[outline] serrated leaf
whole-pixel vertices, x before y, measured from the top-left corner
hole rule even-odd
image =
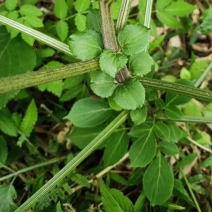
[[[50,48],[47,48],[43,49],[38,49],[36,53],[38,57],[45,58],[53,56],[55,54],[55,50],[54,50]]]
[[[13,199],[16,199],[17,198],[17,194],[15,189],[13,185],[11,184],[3,184],[5,185],[0,185],[0,211],[9,212],[14,212],[17,207],[16,206],[14,202],[13,203]]]
[[[145,90],[141,83],[133,79],[129,79],[122,85],[117,87],[113,94],[113,98],[116,103],[117,104],[123,108],[129,110],[134,110],[139,107],[142,107],[144,103],[145,97]]]
[[[121,131],[116,132],[110,136],[107,140],[108,140],[104,153],[103,158],[105,166],[106,167],[111,166],[118,162],[125,154],[127,151],[129,144],[129,139],[125,130],[121,130]]]
[[[90,73],[91,81],[91,85],[90,83],[91,88],[94,92],[94,93],[103,98],[106,98],[112,95],[116,87],[116,84],[114,83],[114,79],[106,74],[100,71],[96,71],[98,72],[92,72]]]
[[[32,27],[39,28],[44,26],[41,20],[39,20],[41,19],[37,17],[32,15],[26,15],[24,18],[24,19],[28,24],[32,26]]]
[[[35,54],[34,49],[28,45],[18,36],[16,38],[12,39],[10,38],[10,34],[9,34],[4,26],[0,26],[0,62],[1,65],[0,78],[16,75],[26,73],[32,71],[34,67],[36,62],[36,58]],[[15,97],[15,95],[20,91],[13,91],[5,94],[0,94],[0,108],[4,107],[8,102],[10,100]],[[17,55],[19,59],[17,61]]]
[[[84,31],[86,28],[86,16],[85,16],[81,14],[77,14],[75,18],[75,24],[77,27],[78,31]]]
[[[197,7],[182,1],[180,1],[174,2],[174,1],[164,9],[165,12],[170,14],[174,16],[184,17],[185,16],[189,14],[194,11],[194,10],[198,8]]]
[[[181,120],[183,117],[183,115],[181,111],[175,106],[171,105],[172,106],[165,107],[165,112],[167,117],[172,120]]]
[[[105,211],[108,212],[114,211],[119,212],[135,212],[132,202],[125,196],[124,197],[123,193],[115,189],[110,189],[106,186],[102,180],[100,180],[100,190],[102,195],[102,199]]]
[[[3,136],[0,136],[0,164],[5,164],[6,160],[7,160],[8,152],[7,144]]]
[[[74,127],[74,128],[70,135],[67,136],[70,138],[74,145],[81,149],[85,148],[105,127],[104,125],[100,125],[93,128],[82,128]]]
[[[144,167],[152,161],[155,156],[156,152],[156,149],[157,145],[155,136],[151,128],[148,133],[144,134],[133,143],[131,147],[129,152],[129,156],[131,164],[131,167]]]
[[[11,11],[15,9],[16,8],[18,4],[18,0],[5,0],[5,5],[7,9]]]
[[[125,27],[119,32],[118,37],[118,41],[121,47],[124,54],[129,55],[137,54],[143,51],[148,45],[150,41],[150,29],[149,29],[146,27],[139,25],[128,25]]]
[[[0,112],[0,130],[6,134],[10,136],[12,136],[16,137],[17,135],[17,129],[12,120],[10,112],[8,109],[9,108],[3,108]]]
[[[68,7],[66,1],[64,0],[57,0],[54,6],[54,13],[56,17],[60,19],[64,19],[67,15],[68,11]]]
[[[75,6],[76,11],[80,12],[78,13],[86,11],[89,7],[90,5],[90,0],[76,0],[75,5]]]
[[[141,53],[131,56],[129,60],[129,67],[135,75],[140,76],[141,76],[145,75],[151,71],[152,67],[154,64],[154,62],[151,56],[145,52],[141,52]]]
[[[77,57],[78,59],[85,60],[93,59],[97,57],[101,54],[103,48],[103,44],[101,36],[97,33],[93,31],[89,30],[87,30],[83,32],[79,32],[71,35],[69,39],[69,46],[71,51],[73,55]]]
[[[62,20],[60,20],[60,21],[56,23],[56,30],[57,34],[62,41],[63,41],[67,38],[68,34],[68,26],[67,22],[66,22]]]
[[[127,134],[129,135],[133,137],[134,137],[138,138],[144,135],[145,134],[146,134],[151,130],[152,126],[145,123],[142,123],[142,124],[132,127],[129,133]]]
[[[130,116],[132,120],[135,125],[138,125],[144,122],[145,122],[145,121],[147,117],[147,108],[145,105],[141,108],[139,108],[135,110],[133,110],[130,112]]]
[[[153,206],[156,205],[160,205],[167,201],[170,196],[171,196],[174,185],[174,178],[173,173],[169,165],[169,164],[164,157],[160,154],[158,158],[157,158],[152,162],[151,163],[144,174],[143,183],[144,190],[147,197]]]
[[[38,117],[38,113],[36,105],[34,99],[32,99],[32,100],[28,107],[24,117],[20,126],[20,130],[25,134],[25,136],[29,137],[36,123]]]
[[[164,102],[161,98],[158,98],[155,100],[155,104],[157,108],[162,109],[165,107],[165,103]]]
[[[108,103],[102,100],[94,99],[90,98],[86,98],[80,100],[75,103],[70,112],[65,118],[68,119],[76,126],[84,128],[90,128],[99,125],[108,119],[112,112],[112,110],[109,106]]]
[[[40,11],[40,9],[35,6],[31,5],[22,5],[20,8],[20,13],[23,15],[29,15],[38,16],[42,16],[43,13]]]
[[[161,139],[166,140],[164,141],[169,141],[170,134],[168,126],[162,122],[159,122],[155,124],[154,127],[154,133]]]
[[[191,79],[191,75],[189,71],[187,69],[183,67],[181,70],[180,74],[180,78],[183,79],[191,80],[189,79]]]
[[[72,176],[71,175],[71,180],[77,183],[78,184],[88,188],[90,188],[90,183],[89,183],[87,178],[83,175],[76,173]]]
[[[173,0],[157,0],[156,4],[156,8],[159,10],[163,9],[165,7],[170,4]]]
[[[188,156],[183,157],[181,161],[177,162],[177,163],[175,167],[176,168],[181,168],[186,166],[190,164],[194,161],[197,156],[197,154],[195,153],[191,153],[193,154],[189,154]]]
[[[101,29],[101,22],[100,11],[96,9],[92,9],[94,10],[90,10],[87,16],[86,25],[86,29],[89,30],[95,31],[100,34],[101,34],[102,30]]]
[[[172,142],[162,141],[160,144],[161,150],[163,153],[169,156],[176,156],[179,152],[178,148],[176,144]]]
[[[100,60],[99,62],[101,70],[105,73],[109,75],[114,78],[115,78],[116,73],[121,69],[127,64],[128,59],[124,54],[116,53],[112,50],[109,49],[105,50],[104,50],[102,54],[100,56]]]
[[[167,13],[159,11],[158,10],[156,14],[158,19],[164,24],[171,28],[182,28],[180,22],[178,21],[177,20],[175,17]]]

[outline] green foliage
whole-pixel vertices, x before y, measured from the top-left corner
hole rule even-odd
[[[116,103],[116,104],[125,109],[131,110],[135,110],[138,107],[142,107],[144,103],[145,97],[145,90],[141,83],[132,79],[129,79],[122,85],[116,88],[115,92],[114,90],[113,98]]]
[[[58,202],[56,208],[56,212],[63,212],[60,202]]]
[[[79,12],[83,12],[87,10],[89,8],[90,4],[90,0],[76,0],[75,5],[75,9]]]
[[[42,16],[43,13],[40,11],[40,9],[32,5],[24,5],[20,7],[20,12],[21,14],[26,16],[26,15],[41,16]]]
[[[165,154],[169,156],[174,156],[178,154],[179,152],[177,145],[173,142],[162,141],[160,145],[161,151]]]
[[[151,56],[144,52],[141,52],[141,53],[131,56],[129,62],[129,67],[136,76],[142,76],[147,74],[151,71],[152,67],[154,64],[154,62]]]
[[[177,168],[181,168],[186,166],[193,162],[194,160],[197,156],[197,154],[195,153],[191,153],[193,154],[189,154],[189,155],[182,158],[182,160],[177,163],[175,167]]]
[[[3,136],[0,136],[0,165],[3,164],[5,164],[8,154],[8,150],[6,142]]]
[[[153,132],[152,127],[148,132],[144,134],[135,141],[131,147],[129,153],[131,164],[132,167],[144,167],[152,161],[155,156],[156,152],[156,149],[157,145],[155,136]]]
[[[56,25],[56,30],[59,37],[63,42],[66,38],[68,34],[68,28],[69,28],[67,23],[65,21],[61,20],[57,22]]]
[[[70,112],[65,118],[69,119],[75,126],[85,128],[90,128],[98,125],[102,123],[108,119],[111,114],[112,110],[106,102],[102,100],[99,100],[91,98],[87,98],[85,99],[79,100],[79,101],[75,103]]]
[[[26,111],[25,116],[24,116],[20,126],[20,130],[28,137],[29,137],[36,123],[38,117],[38,113],[36,105],[34,99],[33,99],[29,105]]]
[[[18,1],[19,0],[6,0],[5,3],[6,8],[11,11],[13,10],[17,7]]]
[[[100,35],[94,31],[88,30],[87,31],[81,32],[76,33],[71,35],[69,41],[69,45],[70,49],[74,56],[75,56],[79,59],[83,60],[87,60],[92,59],[97,57],[101,54],[103,46],[102,39]]]
[[[6,134],[10,136],[17,136],[17,129],[15,125],[12,120],[10,112],[8,108],[2,108],[4,109],[0,110],[0,130]]]
[[[165,112],[168,118],[172,120],[179,120],[183,118],[183,114],[182,113],[179,109],[178,107],[174,106],[169,106],[165,107]]]
[[[86,27],[87,30],[90,30],[95,31],[100,34],[101,34],[102,30],[101,29],[101,25],[100,14],[99,10],[95,9],[94,10],[90,10],[87,16]]]
[[[113,165],[116,163],[124,156],[128,149],[129,143],[129,139],[125,130],[123,130],[119,129],[118,131],[113,134],[107,139],[107,144],[104,153],[103,158],[105,166],[106,167]]]
[[[104,98],[110,97],[113,93],[116,87],[115,82],[114,84],[114,79],[106,74],[102,72],[98,71],[99,72],[92,72],[90,73],[91,81],[91,85],[90,85],[95,94]]]
[[[56,17],[60,19],[64,19],[67,15],[68,11],[68,7],[65,0],[57,0],[54,6],[54,13]]]
[[[164,157],[160,154],[159,153],[159,157],[156,158],[150,165],[147,169],[144,175],[143,182],[144,190],[146,195],[150,201],[152,205],[160,205],[164,203],[171,196],[174,184],[174,179],[172,171],[168,163]]]
[[[75,23],[77,27],[78,31],[84,31],[86,28],[86,16],[80,14],[76,14],[78,15],[75,17]]]
[[[102,71],[114,78],[115,78],[116,73],[125,66],[128,60],[128,59],[125,55],[118,53],[113,52],[115,51],[109,50],[104,50],[100,57],[100,67]]]
[[[154,127],[154,133],[161,139],[167,141],[169,141],[170,134],[168,126],[162,122],[159,122],[155,124]]]
[[[132,120],[135,125],[138,125],[144,122],[145,122],[145,121],[147,117],[147,107],[145,106],[141,107],[143,108],[139,108],[135,110],[133,110],[130,112],[130,116]]]
[[[151,210],[180,210],[198,206],[199,196],[191,193],[192,192],[203,195],[209,195],[202,182],[207,183],[208,166],[212,167],[211,157],[205,159],[202,164],[198,161],[199,166],[204,167],[204,175],[192,174],[188,181],[178,176],[178,170],[192,163],[198,156],[194,153],[184,156],[183,148],[190,145],[186,137],[190,136],[197,142],[210,150],[210,131],[204,132],[205,127],[212,128],[208,123],[211,119],[205,119],[208,125],[202,128],[202,121],[205,117],[212,118],[211,104],[205,107],[205,102],[201,102],[205,109],[200,108],[192,99],[192,95],[201,99],[201,93],[210,96],[210,85],[204,91],[192,88],[201,75],[209,66],[209,61],[196,61],[193,52],[190,59],[187,46],[181,50],[167,46],[168,40],[176,35],[183,37],[190,37],[190,44],[201,34],[206,35],[211,31],[211,8],[204,11],[201,17],[202,22],[193,26],[189,15],[197,7],[180,0],[157,0],[154,6],[156,14],[151,16],[149,1],[140,0],[137,8],[133,8],[128,19],[129,25],[122,23],[124,27],[118,33],[113,27],[115,19],[119,25],[127,16],[126,1],[116,0],[112,9],[109,0],[105,11],[99,8],[97,1],[83,0],[57,0],[54,5],[47,10],[39,9],[40,5],[37,0],[7,0],[0,8],[0,21],[5,20],[6,27],[0,25],[0,61],[1,67],[0,78],[27,73],[36,68],[33,74],[17,76],[12,87],[16,88],[26,79],[26,86],[37,86],[36,88],[0,94],[0,162],[3,168],[0,175],[6,176],[11,164],[19,160],[27,166],[41,160],[48,164],[48,159],[55,155],[61,157],[71,151],[66,161],[67,166],[60,170],[63,164],[55,164],[52,169],[37,168],[25,175],[26,185],[18,193],[19,203],[22,190],[32,195],[19,211],[27,210],[34,205],[33,211],[53,211],[62,212],[62,203],[70,202],[77,211],[96,210],[95,206],[87,207],[92,201],[99,205],[99,195],[82,191],[75,200],[75,189],[62,180],[72,181],[82,187],[90,188],[89,180],[93,174],[101,175],[103,169],[115,165],[129,151],[130,164],[125,163],[124,170],[120,175],[112,172],[107,174],[107,186],[100,179],[100,191],[102,196],[103,208],[97,210],[125,212],[139,212],[152,206]],[[16,198],[16,192],[12,184],[17,185],[19,178],[14,178],[11,185],[0,185],[0,211],[14,211],[16,207],[12,200]],[[100,27],[106,23],[107,33],[116,36],[118,45],[110,37],[109,42],[111,46],[118,46],[116,52],[110,49],[104,49],[105,36]],[[132,198],[135,205],[120,191],[108,188],[111,185],[127,191],[130,185],[144,190],[135,190]],[[179,154],[179,161],[173,165],[175,178],[167,160]],[[173,28],[160,35],[156,28],[164,25]],[[186,120],[185,131],[180,130],[175,121]],[[78,169],[87,176],[76,173],[76,168],[86,157],[86,162]],[[45,104],[46,114],[41,109],[39,118],[37,105]],[[52,173],[58,173],[43,188],[44,180],[48,180]],[[96,63],[95,71],[89,74],[77,75],[93,70],[92,63]],[[53,69],[43,78],[36,77],[45,73],[47,69]],[[7,79],[0,79],[3,85],[7,86]],[[81,204],[76,201],[86,193]],[[92,157],[88,157],[95,149],[99,150]],[[33,48],[35,37],[39,41],[35,43],[36,55]],[[32,29],[42,27],[41,33]],[[36,79],[36,83],[31,84],[32,76]],[[42,94],[45,90],[55,95]],[[21,145],[27,140],[27,148]],[[61,40],[52,40],[48,35]],[[4,16],[16,22],[11,22],[3,17]],[[29,105],[22,119],[27,103]],[[31,133],[36,123],[35,133]],[[149,44],[152,35],[155,39]],[[52,47],[45,47],[42,42]],[[109,124],[116,115],[116,120]],[[44,83],[47,78],[51,82]],[[163,81],[175,82],[169,84]],[[4,106],[13,99],[7,107]],[[201,123],[196,123],[201,117]],[[184,96],[184,92],[191,97]],[[21,28],[17,23],[23,24]],[[50,49],[55,48],[61,52]],[[36,133],[42,134],[37,137]],[[68,67],[63,65],[69,63]],[[39,85],[41,79],[43,84]],[[80,60],[86,61],[77,63]],[[127,68],[130,73],[126,73]]]
[[[17,208],[14,202],[13,203],[13,199],[16,199],[17,195],[16,191],[13,185],[11,184],[3,184],[5,185],[0,185],[0,211],[3,211],[12,212]]]
[[[105,211],[108,212],[112,211],[123,212],[127,211],[130,212],[135,212],[135,210],[132,203],[127,197],[123,195],[123,193],[115,189],[110,189],[106,186],[102,180],[100,180],[100,189],[102,196],[102,200],[104,207]]]
[[[150,41],[150,30],[147,28],[143,26],[137,25],[128,25],[125,27],[119,32],[118,37],[118,41],[121,47],[124,54],[128,55],[137,54],[144,50],[148,45]]]
[[[25,43],[19,36],[11,40],[10,36],[7,32],[5,27],[4,26],[0,26],[0,61],[1,67],[0,78],[26,73],[32,71],[35,65],[36,59],[35,53],[34,49]],[[7,94],[0,94],[1,101],[0,102],[0,108],[4,107],[8,102],[10,100],[19,92],[15,91],[14,91]],[[17,55],[19,55],[19,59],[17,61]]]

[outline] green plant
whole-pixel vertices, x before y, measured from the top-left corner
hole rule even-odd
[[[77,0],[74,7],[77,12],[68,16],[68,12],[72,9],[73,1],[58,0],[54,7],[54,13],[59,20],[46,26],[51,36],[57,36],[64,42],[68,35],[69,19],[73,18],[79,32],[72,33],[67,41],[68,45],[31,28],[42,27],[43,23],[37,17],[42,15],[37,7],[33,6],[37,1],[25,0],[23,5],[18,5],[18,1],[6,0],[5,5],[0,11],[0,22],[8,27],[0,26],[0,48],[9,51],[10,57],[6,57],[4,51],[1,52],[0,62],[3,70],[0,76],[0,109],[0,130],[5,134],[18,139],[17,143],[20,147],[25,144],[29,152],[41,161],[45,160],[36,143],[29,140],[34,127],[38,118],[38,110],[34,99],[30,100],[24,117],[15,111],[12,115],[6,105],[12,98],[23,99],[30,96],[27,92],[21,89],[37,86],[42,93],[46,90],[60,98],[60,104],[56,107],[63,108],[63,103],[78,98],[69,112],[65,111],[56,116],[43,104],[43,109],[59,125],[64,126],[60,119],[69,120],[74,126],[73,130],[67,136],[75,146],[82,150],[74,156],[71,153],[65,167],[55,172],[53,178],[43,185],[44,176],[40,176],[34,184],[32,195],[18,209],[11,199],[17,195],[13,186],[15,178],[7,185],[0,186],[0,194],[8,193],[6,203],[1,203],[1,210],[23,212],[33,207],[33,211],[41,211],[50,205],[51,201],[57,203],[56,211],[62,211],[61,201],[75,191],[69,187],[70,181],[75,182],[84,187],[89,187],[90,183],[86,177],[76,172],[77,166],[97,149],[105,147],[103,158],[105,168],[113,166],[123,158],[130,158],[130,166],[136,168],[127,182],[122,176],[110,173],[107,178],[106,185],[100,179],[100,190],[105,211],[141,211],[147,198],[152,207],[157,205],[170,211],[184,209],[178,201],[183,200],[197,211],[202,211],[193,192],[208,193],[198,184],[202,179],[188,179],[181,168],[190,164],[197,158],[197,154],[193,153],[186,156],[176,143],[180,140],[188,145],[197,142],[198,146],[211,153],[209,145],[211,136],[195,128],[196,135],[191,140],[191,130],[187,124],[183,131],[175,122],[191,122],[211,123],[211,114],[201,118],[202,113],[197,107],[190,113],[191,108],[195,107],[191,98],[212,102],[212,94],[210,90],[195,88],[200,85],[211,68],[211,64],[194,62],[189,71],[183,68],[180,75],[181,79],[175,80],[175,83],[153,78],[158,65],[155,61],[155,55],[151,56],[146,52],[153,53],[162,43],[166,36],[158,37],[150,44],[151,35],[155,35],[155,26],[151,16],[153,1],[139,1],[139,24],[127,24],[132,0],[124,0],[115,2],[116,6],[121,6],[115,29],[113,17],[116,11],[112,10],[113,0],[99,0],[99,10],[97,2],[93,3],[94,10],[87,11],[90,7],[90,0],[84,0],[83,4]],[[197,8],[183,1],[159,0],[156,3],[156,15],[159,21],[172,28],[186,28],[174,17],[188,18],[184,17]],[[126,186],[136,186],[142,179],[143,190],[134,205],[128,197],[118,190],[109,188],[110,178]],[[8,150],[5,138],[1,135],[1,163],[3,168],[10,169],[6,164]],[[34,39],[55,49],[48,48],[40,48],[35,52],[33,48]],[[177,156],[181,157],[180,161],[176,158],[176,164],[172,170],[166,158]],[[59,51],[61,61],[48,61],[45,59],[56,55],[55,50]],[[89,87],[98,96],[103,98],[90,98]],[[197,27],[195,32],[204,29],[204,24],[207,20],[203,14],[204,18],[202,25]],[[172,194],[179,199],[174,204],[168,200]],[[212,166],[210,158],[205,160],[203,166]],[[210,104],[204,110],[205,114],[212,113]],[[194,71],[200,66],[205,66],[200,74]],[[40,163],[46,165],[59,162],[56,160]],[[185,180],[183,181],[175,176],[179,171]],[[11,174],[0,179],[4,180],[15,175]],[[184,187],[184,181],[188,188],[190,196]],[[31,73],[35,65],[39,70]],[[61,62],[66,61],[73,64],[65,65]],[[19,174],[32,169],[23,169]],[[18,34],[20,30],[22,34],[22,40]],[[164,98],[160,95],[157,90],[161,91]],[[20,60],[15,62],[18,54]],[[88,12],[87,17],[83,14]],[[25,50],[19,52],[21,48]]]

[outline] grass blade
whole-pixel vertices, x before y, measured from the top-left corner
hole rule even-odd
[[[9,26],[18,30],[21,31],[21,32],[31,36],[37,40],[53,48],[59,50],[57,51],[63,52],[63,53],[71,56],[72,55],[69,49],[69,46],[53,38],[38,31],[24,25],[12,20],[1,15],[0,16],[0,23],[5,24],[3,25]]]

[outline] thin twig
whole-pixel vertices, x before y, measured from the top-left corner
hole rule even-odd
[[[187,137],[188,140],[192,143],[204,150],[212,154],[212,150],[208,149],[207,147],[203,146],[192,139],[193,138]]]
[[[103,176],[110,171],[115,167],[120,164],[124,161],[129,157],[129,153],[130,152],[126,153],[122,159],[118,162],[112,166],[110,166],[105,169],[96,175],[93,179],[89,180],[90,185],[91,184],[96,180],[94,179],[98,179]],[[84,187],[81,185],[79,185],[77,186],[73,188],[72,187],[72,191],[73,193],[82,188]]]

